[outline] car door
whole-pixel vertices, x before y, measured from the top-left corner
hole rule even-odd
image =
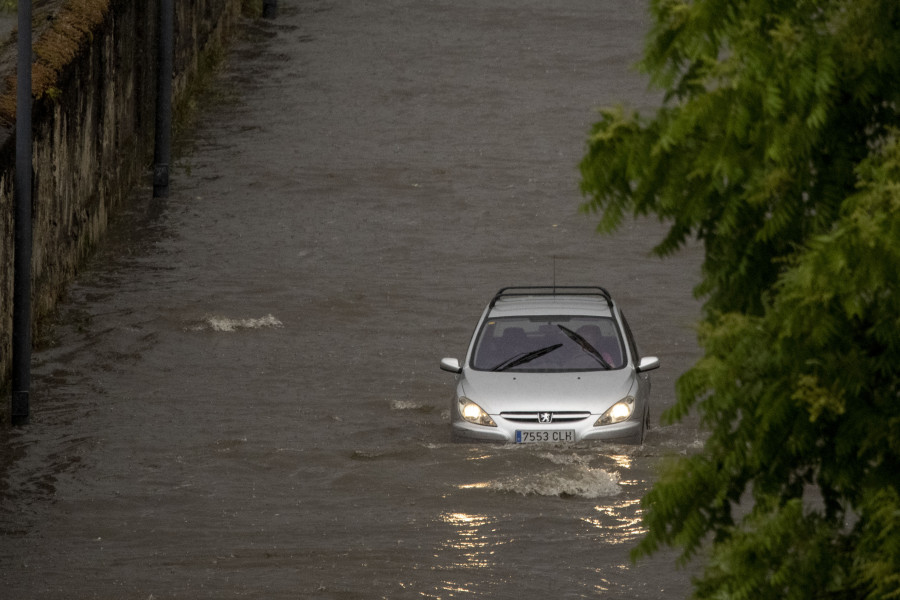
[[[620,315],[625,333],[626,341],[629,347],[629,351],[633,359],[633,364],[630,366],[635,369],[638,386],[637,396],[636,397],[641,405],[645,407],[645,411],[649,410],[648,402],[651,384],[649,373],[637,373],[637,368],[641,360],[639,349],[624,313],[620,311]]]

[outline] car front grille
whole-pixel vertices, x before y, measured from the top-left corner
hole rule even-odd
[[[541,419],[541,415],[548,413],[552,415],[551,423],[561,423],[581,421],[590,417],[591,413],[586,411],[514,411],[510,412],[503,412],[499,415],[504,419],[509,421],[527,423],[537,423],[548,422]]]

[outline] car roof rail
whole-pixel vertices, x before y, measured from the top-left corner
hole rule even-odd
[[[493,308],[498,300],[505,297],[522,296],[552,296],[556,295],[579,296],[598,296],[604,298],[612,311],[613,305],[611,296],[607,290],[599,286],[544,286],[514,286],[501,288],[494,296],[490,302],[489,308]]]

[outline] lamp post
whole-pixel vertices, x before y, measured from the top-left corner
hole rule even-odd
[[[13,425],[23,425],[28,423],[30,415],[30,406],[32,331],[32,284],[31,280],[32,244],[32,88],[31,59],[32,53],[31,0],[18,0],[18,36],[16,130],[16,148],[14,190],[15,218],[12,359],[12,380],[11,421]]]
[[[153,198],[166,198],[169,193],[169,168],[171,160],[172,100],[172,80],[174,68],[174,0],[160,0],[159,5],[158,33],[157,44],[158,46],[156,116],[153,183]]]

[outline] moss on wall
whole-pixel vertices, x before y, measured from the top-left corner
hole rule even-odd
[[[72,62],[85,42],[103,22],[109,10],[110,0],[69,0],[60,5],[55,13],[44,16],[38,10],[36,25],[33,29],[32,95],[39,100],[46,94],[59,94],[56,84],[61,69]],[[15,123],[16,99],[16,73],[14,72],[4,78],[4,90],[0,97],[0,121],[10,124]]]

